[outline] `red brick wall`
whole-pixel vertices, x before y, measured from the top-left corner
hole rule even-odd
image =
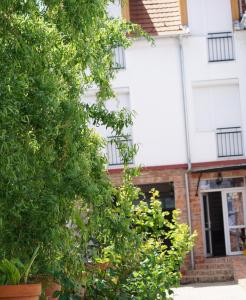
[[[156,183],[173,182],[174,186],[176,208],[181,210],[181,222],[187,223],[187,212],[185,192],[185,168],[178,169],[168,169],[158,170],[160,169],[152,170],[143,170],[141,176],[134,178],[134,182],[136,185]],[[197,234],[196,242],[194,248],[195,263],[202,263],[206,261],[205,256],[204,250],[203,229],[202,224],[201,207],[200,196],[196,195],[197,190],[197,186],[200,174],[193,174],[195,173],[189,175],[190,191],[191,224],[192,231],[196,230]],[[238,170],[236,171],[226,171],[222,172],[222,177],[234,177],[239,176],[246,177],[246,170]],[[241,264],[242,259],[238,260],[240,261],[235,260],[234,267],[235,278],[239,278],[246,275],[244,267],[239,268],[237,264]],[[121,183],[121,174],[116,172],[116,173],[110,175],[114,184],[119,186]],[[204,173],[200,179],[216,179],[218,175],[217,171],[212,173]],[[190,259],[191,258],[187,257],[184,269],[187,269],[189,266]],[[244,266],[246,266],[246,258],[242,260],[244,260]],[[234,260],[232,256],[231,258],[234,263]]]
[[[185,170],[181,169],[176,170],[148,170],[142,172],[141,176],[134,178],[134,184],[138,185],[147,184],[163,183],[168,182],[173,182],[174,186],[175,200],[175,204],[176,208],[182,211],[181,218],[181,222],[187,222],[187,212],[185,196],[185,183],[184,178]],[[121,183],[121,174],[119,173],[110,175],[114,184],[119,186]]]

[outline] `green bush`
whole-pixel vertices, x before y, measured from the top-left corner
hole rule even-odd
[[[132,185],[128,171],[126,171],[124,185],[118,190],[116,206],[114,213],[114,217],[118,219],[115,223],[116,227],[118,222],[125,222],[125,231],[118,235],[118,239],[109,239],[109,245],[103,248],[98,256],[94,258],[98,266],[87,271],[87,290],[86,299],[138,299],[140,300],[171,299],[172,292],[172,288],[178,286],[180,281],[180,268],[187,253],[191,250],[194,239],[194,235],[190,236],[188,226],[179,222],[179,211],[173,211],[172,221],[167,220],[168,212],[163,212],[158,197],[158,191],[151,190],[152,195],[150,205],[143,201],[137,206],[131,205],[132,201],[138,197],[139,190]]]
[[[173,226],[165,237],[173,242],[172,247],[167,249],[160,239],[165,233],[161,212],[155,200],[151,209],[141,204],[138,209],[132,207],[133,200],[138,199],[138,192],[131,182],[137,171],[126,168],[124,176],[124,183],[120,189],[114,189],[106,173],[106,159],[102,153],[105,142],[91,129],[90,124],[101,125],[111,128],[115,135],[121,135],[125,128],[132,123],[132,113],[124,110],[117,113],[107,111],[105,103],[107,99],[115,97],[109,82],[114,76],[112,51],[116,46],[128,47],[131,43],[128,36],[141,31],[139,27],[117,19],[113,21],[107,14],[107,5],[113,1],[101,0],[92,1],[88,0],[0,0],[0,68],[3,75],[0,80],[0,260],[12,262],[18,259],[25,265],[29,262],[35,250],[39,249],[38,255],[32,266],[32,275],[55,276],[62,284],[61,299],[75,299],[80,296],[84,286],[93,299],[124,299],[121,297],[141,297],[145,293],[143,282],[149,276],[153,276],[153,294],[158,287],[162,297],[178,279],[177,271],[185,252],[189,249],[189,239],[186,227],[165,222],[164,226]],[[97,103],[90,105],[81,101],[81,96],[91,85],[96,85],[99,91]],[[88,269],[87,261],[95,264],[108,262],[112,267],[99,271],[95,268]],[[122,149],[125,166],[136,149]],[[12,271],[5,266],[3,277]],[[91,240],[98,246],[92,249],[90,245]],[[169,277],[163,276],[162,266]],[[187,244],[185,249],[183,243],[186,239]],[[146,219],[146,213],[152,217]]]
[[[39,248],[40,247],[37,247],[34,252],[30,261],[25,265],[18,259],[11,259],[13,260],[3,259],[0,263],[0,285],[16,285],[22,283],[27,283],[28,279],[30,280],[29,275],[30,277],[31,268],[38,254]]]
[[[112,186],[106,172],[106,159],[102,153],[104,142],[90,127],[91,122],[111,127],[114,132],[118,133],[131,122],[131,113],[123,111],[116,113],[107,111],[104,100],[114,96],[109,81],[114,77],[112,49],[118,46],[127,47],[130,43],[126,35],[138,28],[121,20],[112,20],[107,14],[107,6],[110,1],[100,0],[95,1],[73,0],[0,0],[0,67],[2,75],[0,80],[0,259],[12,260],[17,258],[25,264],[29,261],[35,249],[39,247],[39,254],[33,265],[33,273],[40,274],[59,272],[75,272],[84,262],[86,240],[91,235],[92,225],[98,223],[107,228],[107,223],[101,211],[102,207],[111,207],[111,196]],[[90,211],[90,224],[84,227],[82,237],[84,245],[84,252],[77,253],[72,245],[77,243],[76,236],[72,234],[69,226],[78,203],[82,203],[83,209]],[[90,105],[81,101],[81,96],[94,83],[99,90],[97,103]]]

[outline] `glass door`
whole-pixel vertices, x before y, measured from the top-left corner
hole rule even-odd
[[[225,227],[226,245],[226,254],[229,255],[237,254],[241,254],[244,248],[246,238],[246,234],[245,229],[246,229],[245,206],[245,198],[243,190],[239,191],[235,191],[231,190],[232,191],[223,191],[223,199]]]
[[[206,241],[206,256],[208,257],[213,255],[212,250],[212,244],[211,225],[210,215],[209,200],[207,192],[206,194],[205,192],[202,196],[203,205],[204,221],[205,243]]]

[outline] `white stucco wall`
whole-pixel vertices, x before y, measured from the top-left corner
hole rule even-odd
[[[221,117],[218,113],[217,128],[221,123],[225,127],[235,126],[239,125],[243,128],[244,148],[244,152],[246,148],[245,140],[246,140],[245,130],[246,108],[246,93],[245,76],[246,58],[245,54],[246,48],[246,31],[236,32],[234,36],[236,53],[234,61],[217,62],[209,63],[207,52],[207,41],[205,36],[201,37],[197,37],[191,36],[183,39],[184,46],[185,68],[189,123],[189,130],[190,134],[192,162],[196,162],[217,161],[217,155],[216,134],[215,125],[211,125],[207,130],[198,130],[196,118],[197,118],[195,104],[195,95],[194,91],[197,87],[216,86],[220,89],[221,97],[224,101],[221,100],[221,107],[218,105],[217,109],[221,109]],[[216,100],[218,97],[212,94],[210,97]],[[227,122],[224,120],[227,114],[228,118]],[[204,114],[209,111],[204,109]],[[212,118],[211,113],[207,118]],[[214,91],[211,88],[211,93]]]
[[[135,41],[132,47],[126,50],[125,54],[126,60],[126,69],[120,70],[112,84],[113,87],[117,94],[127,93],[129,100],[129,108],[136,112],[133,126],[131,129],[133,142],[139,145],[139,151],[135,159],[135,165],[152,166],[186,163],[184,124],[181,91],[181,81],[178,40],[174,38],[161,38],[155,40],[155,47],[145,40]],[[110,134],[104,128],[100,128],[96,130],[106,137]],[[113,109],[115,101],[110,100],[107,105]],[[93,102],[93,96],[86,97]]]
[[[237,68],[237,71],[239,75],[239,91],[240,97],[241,111],[242,127],[244,131],[244,136],[243,134],[244,142],[244,146],[245,156],[246,154],[246,54],[246,30],[239,32],[235,32],[236,44]]]
[[[185,163],[185,143],[184,124],[182,107],[181,86],[178,41],[173,38],[165,38],[163,39],[157,39],[154,47],[145,41],[139,41],[134,43],[133,47],[126,51],[126,70],[121,72],[113,84],[114,88],[124,84],[129,86],[131,107],[136,113],[133,129],[132,128],[134,142],[140,145],[139,153],[136,157],[136,163],[149,166],[171,164]],[[122,77],[125,77],[123,82]]]
[[[121,17],[121,0],[115,0],[114,2],[109,4],[108,9],[107,8],[110,17],[118,18]]]
[[[218,126],[241,126],[244,133],[244,151],[246,147],[246,31],[235,32],[234,36],[235,46],[235,61],[208,63],[208,56],[207,33],[211,32],[232,31],[232,26],[230,4],[230,0],[188,0],[189,17],[191,33],[182,38],[185,64],[185,82],[188,112],[188,125],[190,137],[191,157],[193,163],[200,162],[214,161],[218,160],[217,155],[216,137],[215,133]],[[153,48],[146,40],[138,40],[125,52],[126,68],[119,71],[112,85],[118,94],[124,94],[123,98],[127,98],[129,108],[137,112],[131,131],[134,143],[139,144],[139,151],[135,160],[136,165],[149,166],[156,166],[186,163],[186,155],[184,121],[182,96],[180,62],[178,37],[157,37]],[[200,105],[212,105],[213,93],[218,95],[213,97],[217,103],[213,109],[218,109],[222,102],[221,114],[208,115],[214,123],[205,130],[201,130],[197,117],[197,112],[210,114],[208,108],[197,107],[196,97],[204,98]],[[202,88],[216,85],[216,89],[210,88],[208,93],[203,89],[205,94],[210,93],[211,99],[201,93]],[[117,6],[113,5],[111,9],[112,15],[117,16]],[[102,128],[98,130],[103,136],[108,136],[109,132]],[[200,96],[195,93],[197,87],[201,87]],[[196,13],[201,10],[201,14]],[[226,120],[228,115],[228,125]]]

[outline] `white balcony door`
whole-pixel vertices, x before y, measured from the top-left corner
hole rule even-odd
[[[228,255],[234,255],[241,254],[243,250],[245,241],[246,227],[246,218],[245,211],[246,213],[245,202],[245,193],[243,189],[231,190],[222,191],[223,203],[224,224],[225,228],[226,253]]]

